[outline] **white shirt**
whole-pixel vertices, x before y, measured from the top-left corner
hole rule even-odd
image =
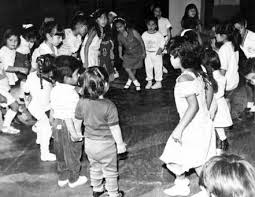
[[[58,54],[57,48],[54,46],[53,45],[54,51],[52,51],[50,47],[44,42],[42,42],[39,46],[39,47],[35,49],[32,55],[32,60],[31,62],[32,68],[37,69],[37,65],[36,61],[38,57],[42,55],[51,54],[55,56],[59,55]]]
[[[167,30],[172,26],[170,22],[167,18],[161,17],[162,18],[158,19],[158,27],[159,31],[164,37],[167,36]]]
[[[25,93],[30,93],[31,97],[32,95],[32,100],[30,104],[28,105],[32,105],[39,107],[45,111],[45,112],[49,110],[50,110],[50,94],[53,87],[52,83],[49,82],[43,79],[42,81],[43,83],[43,89],[41,89],[41,84],[40,79],[37,75],[37,72],[31,72],[27,77],[26,83],[25,86]]]
[[[65,39],[63,40],[63,44],[61,46],[58,51],[58,55],[67,55],[71,56],[72,54],[77,52],[78,51],[80,46],[82,42],[82,39],[80,35],[75,36],[73,33],[74,32],[70,29],[65,29]]]
[[[20,44],[16,51],[22,54],[26,55],[30,53],[30,48],[33,48],[29,45],[31,44],[21,36],[20,35],[20,40],[21,40]]]
[[[162,34],[158,32],[154,33],[148,33],[147,31],[142,34],[142,38],[144,42],[146,51],[149,52],[157,52],[159,48],[164,48],[164,44],[165,42],[164,38]]]
[[[67,84],[60,83],[56,83],[56,85],[52,90],[50,98],[51,104],[51,108],[53,111],[53,117],[56,118],[60,119],[75,118],[75,111],[77,104],[79,100],[79,96],[75,89],[75,86],[74,86]]]
[[[247,58],[255,57],[255,33],[249,30],[247,30],[247,33],[245,37],[242,45],[240,46]]]
[[[222,70],[226,70],[226,74],[225,75],[227,81],[226,86],[226,90],[229,91],[234,89],[238,86],[239,82],[238,64],[239,58],[239,53],[238,51],[234,51],[234,48],[231,42],[226,42],[226,43],[222,45],[218,52],[219,57],[221,64],[221,68]]]
[[[15,66],[14,65],[16,54],[16,50],[10,50],[8,47],[4,46],[0,49],[0,70],[5,72],[8,68],[9,66],[11,67]],[[15,85],[15,84],[18,80],[18,79],[15,73],[11,73],[7,72],[5,73],[8,80],[9,85]]]

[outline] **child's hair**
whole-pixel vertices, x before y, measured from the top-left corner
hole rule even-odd
[[[182,37],[177,37],[172,41],[171,42],[169,48],[170,54],[174,56],[175,58],[178,57],[180,58],[181,63],[182,67],[186,69],[188,68],[192,68],[196,71],[201,71],[201,61],[200,56],[201,48],[199,44],[192,43],[187,40],[186,38]]]
[[[242,71],[244,72],[240,72],[244,75],[246,75],[250,73],[255,73],[255,57],[251,58],[249,58],[245,61]]]
[[[125,19],[121,17],[116,16],[118,17],[114,18],[113,22],[115,26],[117,23],[120,23],[124,25],[127,25],[127,23]]]
[[[151,21],[153,21],[158,27],[158,19],[155,17],[151,15],[147,17],[145,21],[146,25]]]
[[[23,24],[22,26],[21,33],[22,36],[25,40],[30,41],[28,40],[33,40],[37,39],[37,31],[34,25],[30,24]]]
[[[238,15],[234,17],[233,20],[233,24],[236,24],[237,23],[241,25],[242,26],[247,27],[247,22],[246,18],[241,15]]]
[[[234,51],[237,51],[239,49],[241,41],[241,36],[238,30],[234,28],[234,25],[230,23],[226,22],[216,25],[216,34],[225,34],[227,36],[227,40],[231,42],[232,42],[232,43],[234,47]]]
[[[59,27],[61,26],[57,24],[56,21],[50,21],[48,22],[47,22],[42,25],[41,32],[43,40],[45,40],[47,39],[46,36],[48,34],[52,35],[50,36],[58,35],[64,37],[64,31],[62,27]],[[56,27],[56,31],[57,30],[55,34],[54,35],[53,31]]]
[[[210,159],[203,167],[200,177],[200,185],[204,186],[206,190],[217,197],[255,197],[255,170],[253,166],[249,162],[242,158],[236,155],[223,155],[221,156],[216,156]]]
[[[39,72],[38,72],[40,79],[41,90],[42,88],[43,90],[43,79],[47,80],[48,81],[52,82],[51,78],[47,78],[43,77],[43,74],[47,74],[53,71],[54,71],[55,67],[55,57],[49,54],[45,54],[47,55],[42,55],[38,57],[36,61],[37,61]]]
[[[213,89],[215,93],[218,92],[218,87],[217,83],[214,78],[213,75],[213,71],[215,70],[219,70],[221,66],[219,57],[217,53],[212,49],[205,49],[202,58],[202,65],[205,67],[208,80],[209,80],[212,85]]]
[[[185,9],[185,13],[184,14],[183,19],[190,18],[189,15],[189,10],[194,9],[196,10],[196,14],[194,18],[195,19],[199,19],[198,16],[198,10],[195,4],[188,4]]]
[[[204,31],[199,33],[201,40],[201,44],[204,50],[207,49],[212,49],[212,39],[215,39],[215,37],[212,31],[210,30],[204,30]]]
[[[157,8],[159,8],[162,12],[162,8],[160,3],[156,3],[154,6],[152,11],[153,11]]]
[[[193,30],[190,30],[186,31],[183,35],[183,37],[189,42],[193,44],[198,44],[199,46],[200,42],[200,37],[199,33]]]
[[[104,67],[99,67],[95,66],[93,67],[89,67],[85,72],[83,78],[84,76],[83,91],[83,96],[84,98],[97,99],[101,96],[105,94],[107,91],[108,89],[105,84],[109,82],[109,76],[107,72]]]
[[[103,15],[105,15],[107,18],[107,12],[105,10],[101,9],[98,9],[90,15],[94,20],[94,22],[93,22],[95,30],[99,38],[100,36],[101,38],[101,30],[97,22],[96,21],[97,19]]]
[[[70,25],[72,30],[75,30],[77,24],[80,24],[88,26],[88,19],[83,15],[77,15],[72,19],[71,24],[72,25]]]
[[[20,44],[20,38],[19,34],[17,30],[13,28],[9,28],[7,29],[6,29],[3,35],[2,44],[1,46],[6,46],[7,42],[8,39],[12,36],[16,36],[18,40],[17,48]]]
[[[53,79],[58,82],[60,83],[64,83],[64,78],[67,77],[71,77],[75,70],[80,69],[81,69],[82,65],[82,63],[78,60],[75,58],[71,56],[61,55],[63,56],[58,56],[56,59],[56,67],[53,72]]]

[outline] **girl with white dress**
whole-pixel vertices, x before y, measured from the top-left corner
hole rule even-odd
[[[171,55],[171,63],[175,69],[181,69],[182,74],[177,78],[174,93],[177,110],[180,117],[180,121],[172,133],[168,140],[163,153],[160,158],[164,162],[166,163],[168,169],[175,174],[176,178],[174,184],[174,186],[168,189],[164,190],[164,193],[171,196],[188,196],[190,192],[190,186],[189,188],[190,181],[185,176],[185,172],[187,172],[191,169],[195,169],[199,176],[201,168],[206,161],[216,154],[216,149],[215,134],[212,121],[207,106],[205,84],[201,75],[199,75],[197,71],[201,70],[201,63],[197,44],[196,46],[188,42],[183,38],[177,38],[170,47]]]
[[[224,151],[227,149],[228,145],[226,134],[224,129],[231,126],[233,124],[231,116],[226,100],[224,96],[226,84],[226,80],[225,76],[221,74],[220,69],[220,61],[217,52],[211,49],[207,49],[204,53],[202,62],[207,72],[207,74],[213,77],[217,84],[217,88],[218,89],[214,88],[214,98],[216,101],[217,105],[217,109],[215,114],[213,118],[213,121],[215,129],[219,137],[220,143],[219,142],[219,147],[217,147],[217,154],[221,154],[224,149]]]

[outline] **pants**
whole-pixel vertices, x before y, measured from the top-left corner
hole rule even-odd
[[[80,161],[82,153],[82,148],[83,142],[73,142],[71,139],[64,120],[56,119],[55,118],[53,125],[54,147],[57,160],[57,167],[59,178],[59,180],[67,180],[67,179],[72,183],[78,180],[79,176],[80,176],[81,166],[81,161]]]
[[[88,157],[88,159],[90,163],[90,170],[91,186],[93,187],[93,191],[94,191],[98,192],[103,191],[103,178],[105,178],[106,184],[105,182],[105,187],[110,197],[113,197],[118,195],[118,182],[117,177],[118,179],[117,158],[117,151],[116,146],[114,140],[102,141],[85,138],[85,151]]]
[[[162,81],[163,71],[162,72],[163,62],[162,55],[156,55],[156,52],[147,52],[145,60],[145,64],[146,74],[147,78],[145,79],[148,81],[152,81],[153,79],[153,69],[155,73],[155,79],[157,82],[161,82]]]
[[[40,145],[41,155],[49,153],[49,147],[50,139],[52,135],[52,130],[50,124],[49,119],[44,109],[40,108],[40,106],[36,103],[32,101],[31,102],[28,107],[28,109],[31,114],[35,119],[36,117],[37,122],[35,123],[37,128],[37,137],[39,141]]]

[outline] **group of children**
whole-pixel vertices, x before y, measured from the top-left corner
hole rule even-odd
[[[253,41],[254,33],[246,29],[247,24],[245,20],[239,18],[232,23],[220,23],[212,26],[208,35],[201,32],[201,25],[196,7],[192,4],[187,6],[182,22],[183,31],[174,40],[171,35],[171,25],[168,19],[162,17],[161,8],[155,5],[152,16],[146,19],[147,30],[141,36],[135,29],[128,26],[126,20],[113,12],[107,13],[101,9],[97,10],[91,15],[92,23],[81,13],[76,14],[72,20],[70,28],[64,29],[51,17],[44,19],[39,31],[40,39],[34,26],[29,24],[23,25],[21,35],[11,28],[5,31],[3,38],[3,45],[0,51],[1,72],[0,77],[0,100],[1,106],[7,109],[1,129],[3,133],[16,134],[21,132],[11,125],[16,115],[22,111],[20,104],[24,106],[37,121],[32,128],[37,136],[36,143],[40,145],[41,161],[57,161],[57,169],[59,176],[58,184],[61,188],[67,185],[72,188],[87,183],[87,177],[82,174],[81,156],[84,142],[84,149],[90,164],[90,179],[94,197],[98,197],[107,191],[110,197],[119,197],[125,194],[118,188],[118,177],[117,154],[126,153],[126,145],[123,141],[116,106],[109,100],[103,97],[109,88],[109,83],[116,78],[117,73],[114,66],[117,57],[123,61],[122,65],[128,75],[128,80],[123,88],[128,89],[133,82],[137,91],[141,91],[141,86],[136,77],[136,72],[145,62],[146,79],[147,83],[144,89],[157,89],[162,88],[162,78],[164,70],[163,57],[165,53],[170,52],[170,61],[173,68],[181,70],[181,74],[176,80],[174,92],[176,105],[180,120],[167,142],[163,153],[160,158],[166,164],[168,169],[176,175],[174,186],[164,191],[169,196],[186,196],[190,194],[190,182],[184,174],[193,168],[201,178],[200,185],[212,196],[224,196],[229,188],[220,187],[216,183],[211,181],[215,177],[209,173],[216,173],[219,179],[223,179],[220,169],[226,164],[233,173],[239,173],[241,169],[232,167],[243,165],[243,173],[250,173],[252,177],[243,177],[254,183],[255,177],[254,169],[238,157],[231,156],[213,157],[227,148],[228,144],[225,129],[232,125],[231,113],[231,96],[239,84],[240,50],[244,52],[244,68],[241,72],[247,81],[247,92],[251,95],[247,107],[254,111],[253,93],[250,86],[255,84],[254,80],[255,62],[253,56],[255,52]],[[254,196],[254,189],[252,185],[246,186],[240,180],[240,193],[249,190]],[[50,140],[53,135],[54,141],[54,154],[49,151]],[[216,144],[216,133],[219,139]]]

